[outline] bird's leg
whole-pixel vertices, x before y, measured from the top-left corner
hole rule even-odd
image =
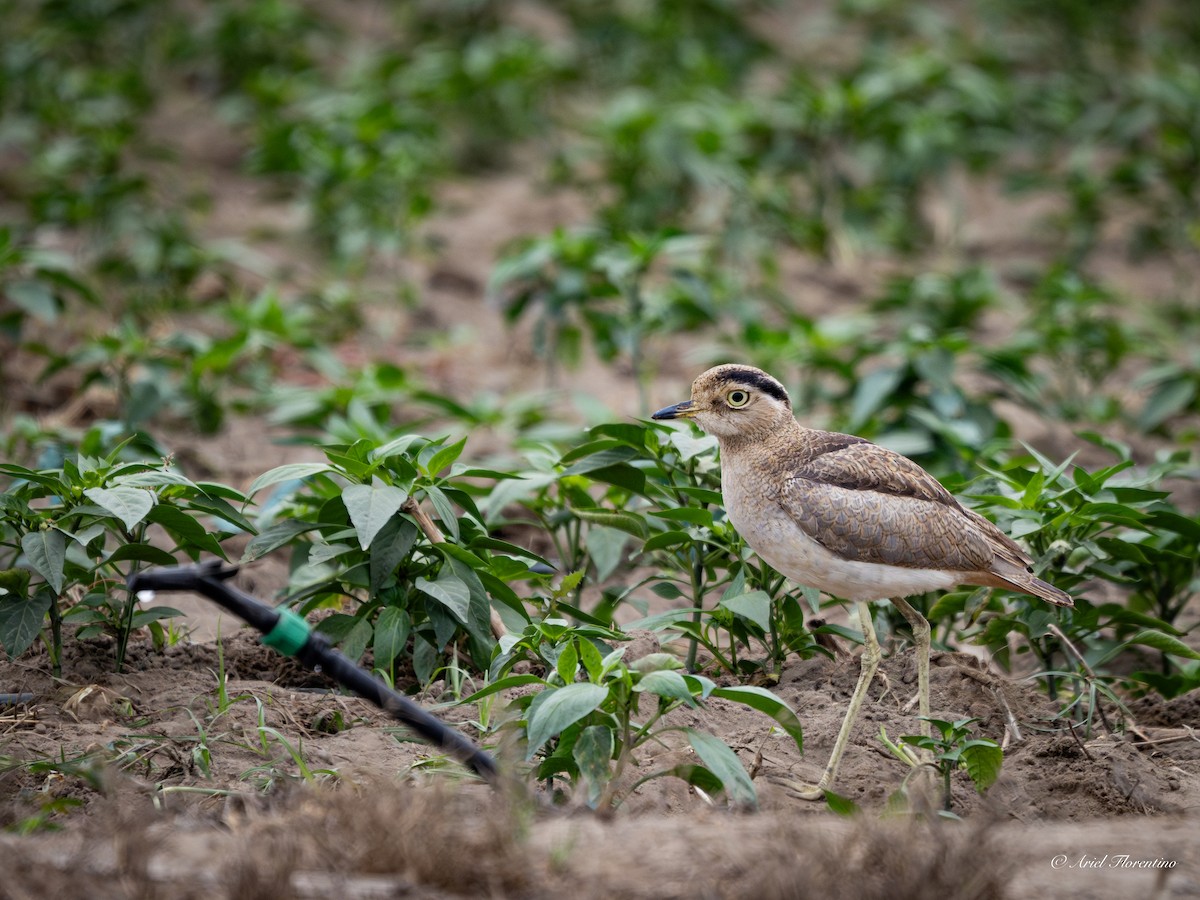
[[[908,622],[912,630],[916,647],[918,684],[918,706],[921,719],[920,734],[928,738],[931,734],[931,727],[928,718],[930,714],[929,670],[930,664],[931,629],[929,624],[922,614],[904,599],[894,598],[892,602]]]
[[[851,732],[880,662],[882,654],[873,625],[869,603],[859,602],[858,610],[864,637],[864,650],[862,655],[860,675],[841,726],[829,761],[820,780],[817,785],[796,785],[796,794],[803,799],[823,800],[825,791],[831,788],[836,778],[841,758],[848,743]]]

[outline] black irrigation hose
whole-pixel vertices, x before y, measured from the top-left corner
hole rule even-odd
[[[286,655],[293,656],[308,668],[325,673],[339,684],[380,707],[428,742],[457,759],[493,785],[499,785],[497,766],[491,755],[391,688],[382,680],[359,667],[331,645],[324,636],[311,631],[304,619],[289,609],[273,608],[225,583],[238,571],[233,567],[224,567],[218,559],[199,564],[151,569],[136,573],[128,579],[130,591],[165,590],[190,591],[202,594],[241,618],[262,633],[262,643]]]

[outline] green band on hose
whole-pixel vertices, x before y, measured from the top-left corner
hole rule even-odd
[[[261,643],[278,651],[288,656],[293,656],[301,650],[309,638],[310,630],[306,622],[300,615],[289,609],[278,609],[280,617],[276,625],[270,632],[262,636]]]

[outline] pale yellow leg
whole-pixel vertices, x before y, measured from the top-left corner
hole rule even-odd
[[[920,723],[920,733],[927,737],[931,735],[931,727],[928,721],[930,714],[930,694],[929,685],[931,630],[929,623],[913,606],[903,599],[893,599],[892,602],[908,622],[913,633],[917,657],[918,693],[919,715],[924,717]]]
[[[851,732],[881,659],[881,651],[873,625],[869,604],[861,601],[857,606],[865,642],[861,663],[860,675],[841,726],[829,761],[820,780],[817,785],[799,784],[793,786],[800,799],[823,800],[825,791],[831,788],[836,778],[841,758],[848,743]]]

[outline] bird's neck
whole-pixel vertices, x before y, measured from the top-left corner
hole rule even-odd
[[[806,430],[792,415],[786,415],[765,422],[757,427],[744,430],[735,435],[718,436],[722,456],[726,457],[753,449],[755,453],[773,455],[771,451],[797,446],[803,439]]]

